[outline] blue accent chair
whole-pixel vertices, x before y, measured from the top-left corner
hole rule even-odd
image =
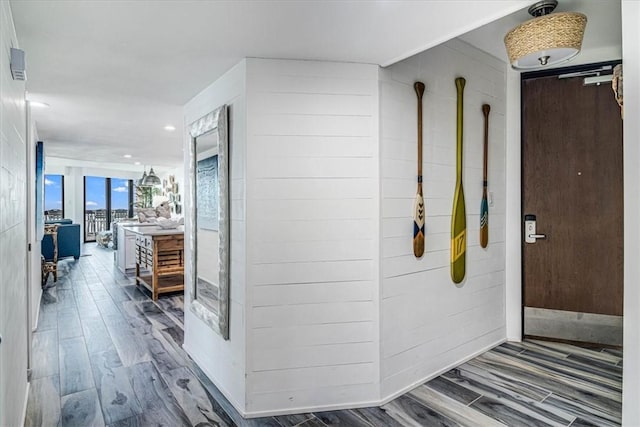
[[[47,222],[53,224],[59,224],[57,237],[58,245],[58,258],[72,257],[77,260],[80,256],[81,247],[80,230],[80,224],[73,224],[71,220],[65,219],[61,220]],[[41,253],[45,260],[53,259],[53,241],[51,236],[45,235],[41,243]]]

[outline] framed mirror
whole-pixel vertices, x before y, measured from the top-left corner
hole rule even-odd
[[[227,106],[224,105],[191,124],[190,129],[191,141],[189,153],[190,163],[189,181],[191,190],[190,233],[191,264],[190,309],[202,320],[219,333],[225,340],[229,338],[229,259],[230,240],[229,231],[230,226],[228,164],[229,163]]]

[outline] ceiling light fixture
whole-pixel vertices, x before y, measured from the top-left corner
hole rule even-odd
[[[567,12],[551,13],[558,4],[557,0],[544,0],[536,3],[527,10],[534,18],[516,27],[507,33],[504,39],[505,46],[512,68],[526,70],[555,65],[567,61],[577,55],[580,51],[587,21],[587,17],[581,13]]]
[[[171,132],[176,130],[175,126],[171,125],[166,125],[164,128],[164,130]]]
[[[154,186],[161,185],[161,181],[160,179],[155,173],[152,167],[151,166],[149,173],[145,178],[144,174],[142,179],[143,185],[148,186]]]
[[[133,163],[135,164],[133,165],[139,165],[142,163],[138,161],[137,161]]]
[[[132,155],[128,154],[123,155],[124,158],[132,158]]]

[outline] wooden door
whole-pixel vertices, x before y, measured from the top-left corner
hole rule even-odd
[[[523,250],[523,297],[525,308],[525,334],[571,340],[619,344],[602,339],[599,335],[619,334],[621,346],[623,298],[623,194],[622,119],[609,84],[583,86],[583,78],[560,79],[552,76],[524,80],[522,92],[522,144],[523,214],[537,215],[537,233],[547,235],[532,244],[525,243]],[[592,331],[604,325],[606,330]],[[618,325],[614,333],[610,328]]]

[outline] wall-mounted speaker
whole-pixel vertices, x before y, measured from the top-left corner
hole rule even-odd
[[[13,80],[26,80],[25,56],[25,52],[21,49],[11,48],[10,50],[11,58],[10,67]]]

